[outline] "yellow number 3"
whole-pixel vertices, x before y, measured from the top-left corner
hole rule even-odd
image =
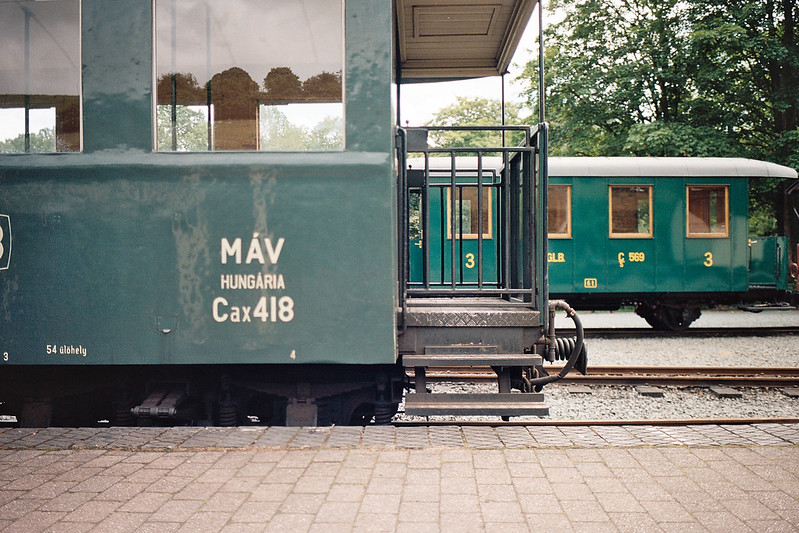
[[[465,264],[466,268],[467,268],[471,269],[475,267],[475,255],[472,253],[467,253],[466,256],[466,260]]]
[[[705,260],[703,264],[705,265],[703,266],[709,267],[713,265],[713,256],[711,252],[707,252],[704,254]]]

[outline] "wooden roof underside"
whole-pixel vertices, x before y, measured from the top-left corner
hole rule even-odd
[[[522,36],[537,0],[395,0],[398,30],[401,79],[407,81],[415,79],[438,80],[494,76],[505,73]]]

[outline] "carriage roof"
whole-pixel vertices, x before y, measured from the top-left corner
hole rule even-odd
[[[794,169],[773,163],[764,161],[742,158],[665,157],[550,157],[549,162],[549,176],[574,176],[597,177],[604,176],[627,177],[725,177],[797,179],[797,173]]]
[[[649,157],[549,157],[548,173],[549,177],[675,177],[680,178],[725,177],[797,179],[797,172],[792,168],[764,161],[742,158]],[[435,174],[450,173],[451,157],[430,157],[430,171]],[[477,171],[478,162],[476,157],[458,157],[455,162],[459,173],[473,173]],[[502,166],[502,157],[484,157],[482,163],[483,172],[497,172]],[[424,169],[424,163],[422,158],[410,158],[407,165],[412,169]]]

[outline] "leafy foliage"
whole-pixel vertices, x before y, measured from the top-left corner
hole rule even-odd
[[[29,153],[47,153],[56,151],[56,147],[55,136],[52,128],[44,128],[29,135]],[[0,141],[0,153],[25,153],[25,135],[21,134],[16,137],[5,141]]]
[[[454,104],[441,109],[425,126],[495,126],[502,122],[502,109],[501,102],[492,99],[459,97]],[[432,145],[440,147],[473,147],[477,146],[492,147],[503,146],[500,132],[483,130],[437,131],[433,130],[430,134],[429,141]],[[509,125],[522,125],[526,123],[520,118],[521,110],[521,104],[506,103],[505,110],[505,123]],[[518,144],[523,140],[523,133],[515,132],[505,139],[505,145],[510,146]]]
[[[313,151],[340,150],[342,146],[342,121],[340,117],[329,116],[324,118],[312,129],[293,123],[275,106],[261,106],[261,149],[269,151]]]
[[[177,106],[175,110],[176,114],[175,125],[175,151],[208,151],[208,123],[205,114],[188,106]],[[173,107],[166,105],[159,105],[157,109],[157,150],[162,151],[173,151],[173,137],[171,112]]]
[[[551,126],[550,150],[553,155],[741,156],[767,160],[799,168],[799,4],[792,0],[694,0],[690,3],[679,0],[552,0],[549,8],[566,14],[564,19],[551,27],[546,54],[547,113]],[[750,211],[760,231],[773,232],[783,225],[782,184],[777,180],[759,180],[750,187]],[[528,85],[526,96],[530,102],[537,101],[537,62],[529,63],[521,77]]]

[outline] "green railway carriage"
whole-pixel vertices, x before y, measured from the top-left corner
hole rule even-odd
[[[101,417],[115,423],[314,423],[387,422],[396,410],[408,379],[403,366],[416,366],[417,398],[426,397],[423,374],[437,350],[460,353],[469,344],[464,364],[496,363],[502,394],[487,411],[504,415],[546,411],[538,394],[525,394],[522,404],[507,406],[510,389],[532,376],[548,346],[535,344],[549,329],[543,237],[546,167],[546,124],[525,128],[528,143],[507,156],[519,172],[496,177],[502,193],[536,200],[503,208],[503,218],[519,220],[513,233],[501,236],[520,268],[489,292],[454,283],[445,291],[409,286],[407,253],[409,183],[403,162],[412,136],[400,127],[391,103],[404,83],[504,74],[537,2],[529,0],[460,1],[286,0],[129,0],[58,0],[47,2],[0,0],[0,321],[0,405],[26,425],[93,423]]]
[[[748,180],[769,177],[796,179],[795,170],[768,162],[729,158],[645,158],[553,157],[548,160],[548,286],[551,297],[567,300],[574,308],[612,310],[630,304],[656,329],[684,329],[697,318],[703,305],[791,301],[797,299],[790,282],[789,252],[786,237],[750,237],[748,233]],[[500,158],[461,157],[455,161],[456,182],[451,184],[452,160],[438,157],[431,164],[430,218],[440,222],[417,234],[411,245],[412,278],[418,283],[448,284],[452,281],[490,285],[498,282],[495,263],[500,242],[492,238],[492,231],[502,222],[495,212],[499,200],[492,183],[505,164]],[[426,273],[420,270],[425,233],[435,259]],[[483,192],[478,202],[476,175],[482,175]],[[409,160],[410,169],[421,164],[421,159]]]
[[[567,299],[578,308],[613,309],[623,305],[635,305],[637,312],[656,328],[683,329],[698,317],[702,305],[727,304],[788,296],[788,251],[785,237],[748,237],[748,180],[769,177],[796,179],[796,172],[789,168],[763,161],[729,158],[552,158],[550,165],[549,242],[548,256],[550,293]]]

